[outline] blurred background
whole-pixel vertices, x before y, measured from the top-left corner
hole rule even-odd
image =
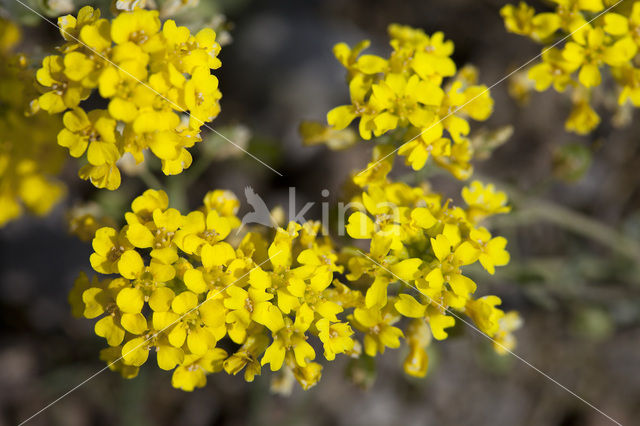
[[[476,162],[477,177],[492,182],[510,194],[515,211],[490,223],[492,230],[508,238],[512,261],[493,276],[478,273],[479,293],[500,295],[505,310],[517,309],[524,320],[515,353],[623,424],[632,424],[640,415],[640,164],[639,123],[631,122],[632,112],[609,109],[604,99],[599,129],[585,138],[564,132],[564,120],[570,110],[570,99],[552,92],[530,94],[528,102],[516,101],[508,94],[515,82],[505,81],[490,90],[496,105],[491,119],[474,127],[473,133],[508,131],[504,126],[513,126],[513,135],[486,160]],[[454,59],[459,67],[470,62],[478,67],[481,82],[489,86],[539,53],[540,47],[529,40],[506,32],[498,10],[506,3],[498,0],[408,0],[200,1],[200,5],[175,18],[216,27],[226,43],[221,52],[222,67],[215,72],[222,88],[222,112],[212,126],[281,172],[282,178],[212,134],[206,134],[194,161],[214,157],[190,182],[184,205],[194,208],[210,188],[232,189],[241,198],[244,187],[251,184],[271,208],[288,201],[288,187],[296,187],[297,202],[320,201],[320,190],[329,188],[331,201],[340,200],[342,184],[353,169],[365,167],[371,147],[364,143],[344,152],[304,146],[297,132],[301,120],[323,120],[328,109],[349,101],[343,69],[331,54],[334,43],[372,40],[372,52],[387,52],[386,26],[394,22],[422,28],[428,33],[442,31],[456,44]],[[189,394],[170,387],[170,374],[147,364],[136,379],[124,380],[116,373],[104,371],[28,423],[35,425],[209,425],[213,424],[354,425],[605,425],[609,420],[515,357],[494,355],[489,340],[463,325],[454,329],[452,338],[431,346],[429,374],[422,380],[411,379],[402,372],[403,350],[389,350],[372,365],[353,365],[343,356],[324,368],[321,383],[307,392],[295,387],[290,397],[270,393],[271,374],[266,371],[251,384],[225,374],[210,375],[206,387]],[[65,210],[88,201],[96,202],[118,221],[131,200],[146,187],[142,179],[126,176],[118,193],[95,191],[89,183],[76,179],[77,165],[70,161],[63,172],[70,194],[46,220],[27,216],[0,229],[0,426],[19,423],[105,366],[97,357],[104,341],[92,333],[92,321],[72,318],[66,297],[79,271],[88,271],[91,247],[66,233]],[[61,42],[57,30],[13,0],[1,0],[1,12],[26,26],[20,48],[36,62]],[[66,13],[90,2],[36,0],[27,3],[51,17]],[[434,188],[458,201],[462,183],[431,170],[427,174]],[[306,218],[320,217],[318,203]],[[540,12],[549,4],[529,1]]]

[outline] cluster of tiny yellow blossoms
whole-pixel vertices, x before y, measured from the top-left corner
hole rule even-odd
[[[142,162],[147,148],[162,161],[162,171],[168,175],[178,174],[191,165],[192,158],[187,149],[200,141],[200,129],[204,123],[210,121],[218,115],[220,94],[217,78],[210,72],[221,65],[217,56],[220,49],[214,30],[206,27],[193,36],[186,27],[177,26],[173,20],[161,22],[157,11],[137,9],[123,12],[111,20],[100,18],[100,11],[85,5],[76,16],[69,15],[59,18],[58,23],[65,44],[58,48],[60,54],[46,56],[36,76],[42,91],[34,106],[52,113],[63,113],[64,127],[58,135],[58,144],[69,149],[70,156],[81,157],[86,153],[87,164],[80,169],[79,176],[100,188],[117,189],[121,184],[121,175],[116,163],[126,153],[130,153],[138,163]],[[97,91],[107,102],[107,108],[85,111],[82,102]]]
[[[239,203],[232,193],[219,190],[208,193],[201,208],[186,215],[168,207],[168,196],[162,191],[148,190],[133,201],[130,212],[125,215],[127,223],[122,229],[104,227],[97,230],[92,243],[94,251],[90,258],[93,269],[102,275],[91,280],[82,273],[69,296],[75,315],[99,319],[95,325],[95,334],[105,338],[109,347],[102,352],[102,358],[126,377],[134,377],[153,349],[159,368],[173,371],[172,386],[189,391],[206,384],[206,374],[223,370],[230,374],[236,374],[243,370],[245,379],[251,381],[261,373],[261,367],[268,364],[271,371],[287,368],[305,389],[319,381],[322,366],[313,361],[316,357],[315,349],[307,341],[311,335],[317,336],[327,360],[332,360],[340,353],[357,353],[358,346],[352,337],[354,331],[338,315],[362,300],[361,294],[350,290],[333,277],[343,269],[335,264],[338,257],[327,237],[319,236],[320,223],[290,224],[286,229],[278,228],[269,240],[261,233],[247,232],[235,248],[230,243],[240,223],[235,214]]]
[[[607,8],[616,4],[614,0],[551,0],[555,5],[553,12],[536,13],[534,8],[521,1],[518,6],[506,5],[501,10],[507,31],[526,36],[544,45],[541,62],[528,69],[528,77],[537,91],[545,91],[551,87],[558,92],[572,91],[573,108],[565,124],[566,130],[580,134],[587,134],[599,125],[600,117],[592,106],[594,91],[610,75],[618,90],[618,104],[623,105],[629,102],[635,107],[640,106],[640,70],[636,61],[640,39],[640,2],[634,1],[623,2],[609,11]]]
[[[352,48],[341,42],[334,47],[334,54],[347,71],[351,104],[333,108],[327,115],[327,122],[336,130],[344,129],[357,118],[360,136],[365,140],[386,135],[400,145],[399,154],[406,157],[406,161],[415,171],[423,168],[430,155],[439,166],[448,170],[459,179],[466,179],[472,174],[472,168],[469,162],[473,155],[473,148],[469,140],[470,126],[466,117],[476,120],[484,120],[491,116],[493,101],[486,86],[476,84],[476,72],[468,66],[458,71],[451,57],[454,49],[453,41],[445,40],[443,33],[437,32],[430,36],[418,29],[392,24],[388,29],[392,50],[388,58],[361,53],[370,43],[365,40]]]
[[[493,340],[496,352],[503,354],[514,348],[515,340],[512,334],[521,324],[518,313],[500,310],[501,299],[494,295],[476,296],[476,284],[462,269],[477,262],[490,274],[510,261],[506,238],[493,236],[481,223],[486,217],[510,211],[505,194],[489,184],[473,181],[461,191],[468,208],[453,207],[451,200],[431,190],[427,183],[417,186],[392,181],[388,176],[392,170],[397,140],[381,140],[373,149],[373,159],[366,169],[352,175],[353,183],[362,190],[349,203],[358,210],[349,216],[346,231],[354,240],[368,240],[369,249],[365,252],[353,247],[344,249],[340,257],[350,288],[363,289],[363,296],[348,318],[351,325],[364,334],[364,354],[373,356],[384,351],[386,347],[398,348],[403,337],[409,349],[403,366],[406,373],[418,377],[426,375],[428,366],[427,347],[432,339],[441,340],[448,337],[447,329],[454,326],[461,315],[468,316],[478,329]],[[469,81],[475,81],[475,71],[467,67],[455,75],[456,69],[450,57],[453,47],[440,32],[429,37],[419,30],[393,25],[389,29],[393,51],[389,59],[359,54],[368,43],[364,42],[352,50],[342,43],[333,50],[348,70],[352,105],[338,107],[329,112],[328,119],[336,131],[346,126],[356,117],[360,118],[360,135],[366,139],[399,128],[403,135],[421,135],[412,141],[401,146],[399,151],[416,170],[423,167],[428,155],[432,155],[436,163],[450,170],[455,177],[466,179],[471,175],[472,149],[467,138],[469,126],[466,120],[455,113],[447,116],[457,106],[465,105],[460,111],[475,119],[486,119],[491,112],[492,102],[485,86],[472,85]],[[320,134],[322,127],[301,127],[305,139],[325,138],[341,149],[349,138],[333,133]],[[445,77],[454,77],[447,90],[440,87]],[[445,129],[454,143],[442,135]],[[441,143],[444,149],[435,148]]]
[[[90,263],[98,275],[92,278],[81,273],[68,297],[75,315],[97,320],[94,332],[109,344],[100,357],[125,377],[134,377],[153,352],[160,369],[173,370],[172,386],[188,391],[205,385],[207,374],[224,371],[234,375],[243,372],[246,381],[252,382],[267,364],[270,371],[281,371],[307,389],[319,382],[323,370],[316,353],[320,349],[328,362],[340,354],[355,358],[372,357],[405,341],[409,351],[403,366],[407,374],[424,378],[428,368],[427,347],[433,339],[444,340],[460,314],[469,317],[479,329],[493,339],[496,351],[502,354],[515,346],[512,332],[520,326],[518,314],[501,310],[498,296],[476,296],[476,283],[462,272],[463,267],[478,262],[490,273],[509,262],[505,238],[495,237],[480,223],[489,216],[510,211],[505,194],[475,180],[461,191],[468,208],[458,208],[426,186],[413,187],[390,180],[395,143],[379,143],[373,150],[374,164],[352,178],[361,191],[349,204],[359,209],[349,216],[345,232],[355,240],[370,240],[367,253],[351,246],[337,251],[319,222],[291,223],[284,227],[243,230],[236,212],[240,204],[234,194],[220,190],[207,193],[200,208],[185,215],[171,207],[166,192],[149,189],[133,201],[124,226],[98,226],[102,221],[81,213],[71,218],[71,228],[81,237],[93,236]],[[444,77],[455,75],[455,67],[449,58],[451,46],[440,33],[430,37],[407,27],[391,26],[394,52],[388,60],[368,55],[358,56],[361,45],[349,60],[350,86],[367,85],[360,104],[336,108],[329,116],[344,118],[336,130],[314,125],[306,130],[334,138],[356,116],[361,117],[360,132],[365,138],[403,127],[402,132],[420,132],[442,117],[444,105],[460,105],[477,95],[478,105],[463,110],[472,117],[488,116],[492,103],[482,86],[460,86],[470,73],[467,69],[457,77],[446,94],[440,87]],[[448,153],[437,156],[426,144],[424,149],[461,179],[471,173],[469,146],[467,121],[454,114],[444,119],[438,137],[443,140],[445,128],[453,141]],[[404,84],[405,91],[387,104],[382,103],[384,95]],[[411,98],[421,99],[412,106],[391,105]],[[440,93],[439,104],[424,102],[433,93]],[[411,163],[420,155],[405,153]],[[345,53],[346,46],[338,45],[335,51]],[[387,106],[372,113],[374,106]]]
[[[346,230],[352,238],[370,240],[368,254],[357,251],[348,258],[348,280],[369,284],[365,294],[365,305],[354,312],[357,328],[366,333],[365,352],[371,356],[383,351],[385,346],[398,347],[402,331],[391,326],[403,316],[417,319],[413,324],[412,333],[428,326],[434,339],[441,340],[447,337],[446,329],[456,324],[451,309],[469,316],[480,330],[495,340],[498,352],[514,347],[510,332],[516,328],[519,321],[515,313],[505,314],[498,306],[501,300],[495,296],[473,297],[477,287],[475,282],[463,273],[462,268],[478,261],[489,274],[494,274],[496,266],[506,265],[509,261],[505,238],[493,235],[478,223],[489,216],[509,211],[504,193],[496,191],[493,186],[474,181],[461,192],[468,208],[453,207],[450,201],[424,187],[412,187],[404,183],[385,181],[370,185],[352,203],[359,203],[365,208],[350,215]],[[405,362],[407,373],[423,377],[427,368],[425,347],[429,340],[420,340],[420,346],[410,348],[414,358]],[[385,332],[384,336],[372,333],[374,325]],[[410,345],[418,345],[419,340],[406,336]],[[392,288],[393,283],[401,284]]]
[[[59,130],[60,126],[54,118],[41,113],[28,116],[29,103],[35,93],[30,83],[33,79],[33,73],[28,69],[26,57],[11,52],[21,36],[19,28],[9,21],[0,18],[0,227],[20,216],[24,207],[35,214],[46,215],[65,193],[65,186],[54,178],[62,168],[64,161],[64,151],[57,146],[50,136]]]

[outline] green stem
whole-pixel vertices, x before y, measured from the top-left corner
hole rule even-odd
[[[168,181],[167,190],[170,202],[171,207],[175,208],[184,214],[188,206],[187,197],[187,189],[189,185],[183,175],[177,175],[172,177],[172,179]]]
[[[640,243],[628,237],[614,228],[578,212],[552,202],[523,194],[515,188],[499,183],[498,187],[506,190],[510,198],[518,207],[518,212],[511,215],[503,220],[496,218],[499,223],[507,224],[511,221],[516,224],[531,223],[541,220],[551,223],[595,241],[640,264]]]
[[[185,188],[189,186],[196,182],[209,167],[214,160],[214,156],[203,154],[201,149],[201,154],[198,158],[198,161],[194,164],[187,170],[184,179]]]
[[[148,188],[153,189],[164,189],[164,185],[161,182],[148,168],[144,168],[144,170],[138,175]]]

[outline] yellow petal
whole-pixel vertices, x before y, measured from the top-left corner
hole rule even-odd
[[[373,234],[375,227],[373,222],[367,215],[359,211],[352,214],[349,218],[348,223],[346,227],[347,232],[352,238],[361,239],[366,239],[370,238]]]
[[[204,279],[202,271],[195,269],[188,269],[184,274],[183,280],[188,289],[195,293],[203,293],[207,291],[208,287]]]
[[[427,208],[421,207],[415,209],[411,211],[411,218],[413,222],[418,226],[424,229],[428,229],[437,223],[437,221],[431,212]]]
[[[385,278],[378,276],[367,290],[365,298],[365,303],[367,308],[370,308],[374,306],[381,308],[385,306],[387,302],[387,288],[389,284],[389,280]]]
[[[363,55],[358,58],[357,62],[357,66],[360,71],[366,74],[373,74],[380,73],[385,71],[387,67],[387,60],[378,56],[374,55]]]
[[[438,260],[443,261],[451,252],[451,244],[447,238],[443,234],[439,234],[436,238],[431,238],[431,244],[435,255]]]
[[[147,321],[145,317],[140,313],[126,313],[122,315],[121,322],[122,327],[127,331],[133,334],[139,335],[144,333],[147,329]]]
[[[145,226],[138,223],[130,224],[126,234],[127,239],[136,247],[139,248],[148,248],[152,246],[154,242],[154,237],[150,230]]]
[[[429,322],[430,328],[432,332],[433,337],[437,340],[443,340],[448,337],[448,333],[443,330],[446,328],[452,327],[455,323],[455,319],[453,317],[440,314],[433,314],[429,316]]]
[[[401,314],[407,317],[414,318],[419,318],[424,316],[426,307],[418,302],[418,301],[411,296],[406,294],[400,294],[399,299],[394,305],[397,311]]]
[[[116,302],[121,311],[123,312],[135,314],[136,313],[140,313],[144,304],[144,296],[142,292],[139,288],[128,287],[128,288],[121,289],[116,298]]]
[[[418,258],[411,258],[392,265],[389,268],[395,277],[405,282],[409,281],[414,279],[417,272],[422,263],[422,260]]]
[[[262,302],[256,306],[252,315],[252,319],[258,323],[263,325],[273,332],[276,332],[284,327],[284,322],[281,311],[274,305],[269,302]]]
[[[171,306],[173,311],[179,315],[184,314],[194,309],[198,304],[198,298],[196,294],[190,291],[186,291],[177,295],[173,300]]]
[[[449,283],[452,289],[456,295],[466,298],[471,293],[475,292],[476,288],[476,284],[469,278],[461,274],[454,274],[450,279]]]
[[[142,259],[139,253],[134,250],[126,250],[122,255],[118,263],[118,270],[120,274],[124,277],[128,279],[133,279],[137,277],[144,269],[144,264]]]
[[[596,86],[600,85],[601,81],[601,75],[599,70],[597,66],[592,64],[584,64],[581,69],[578,76],[581,83],[587,88]]]
[[[158,367],[164,370],[171,370],[177,366],[175,365],[182,363],[184,359],[184,352],[179,348],[175,348],[167,345],[163,345],[158,348],[157,355],[157,359]]]
[[[104,317],[98,321],[95,325],[94,330],[97,335],[105,338],[110,346],[117,346],[121,343],[124,338],[125,332],[121,327],[114,322],[114,317],[109,315]]]
[[[153,291],[149,299],[149,305],[152,310],[156,312],[165,312],[169,310],[173,299],[175,297],[174,292],[170,289],[166,287],[159,287]]]
[[[140,366],[144,364],[148,358],[149,350],[145,346],[145,337],[139,337],[130,340],[123,346],[122,351],[122,358],[126,364],[136,366]]]
[[[350,105],[345,105],[334,108],[328,112],[327,117],[327,121],[329,125],[333,127],[337,130],[341,130],[345,128],[354,120],[356,116],[354,112],[354,107]]]
[[[477,260],[479,253],[477,249],[469,242],[465,241],[457,247],[454,253],[454,256],[461,265],[467,265],[473,263]]]
[[[271,287],[271,277],[269,273],[264,271],[259,268],[255,268],[250,271],[249,277],[249,282],[251,286],[257,289],[261,289],[265,290]]]
[[[201,253],[202,262],[204,267],[209,269],[215,266],[228,265],[235,257],[235,252],[232,246],[225,242],[221,242],[214,245],[208,245],[203,246]]]

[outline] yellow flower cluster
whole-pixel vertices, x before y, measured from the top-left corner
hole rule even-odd
[[[466,117],[476,120],[485,120],[491,115],[493,102],[486,86],[476,84],[475,71],[468,67],[458,71],[451,57],[454,47],[453,42],[445,39],[443,33],[437,32],[430,36],[418,29],[392,24],[388,29],[392,50],[388,58],[370,54],[361,54],[369,45],[369,41],[363,41],[352,48],[341,42],[334,47],[334,55],[348,71],[348,81],[351,103],[332,109],[327,115],[327,122],[336,130],[344,129],[357,118],[360,136],[366,140],[387,135],[401,146],[399,154],[406,157],[406,161],[415,171],[423,168],[430,155],[438,165],[444,167],[460,179],[467,179],[473,171],[469,162],[473,155],[473,149],[468,138],[470,127]]]
[[[339,258],[327,236],[320,236],[320,223],[309,222],[276,229],[270,239],[262,233],[249,232],[234,246],[229,242],[240,223],[235,214],[239,203],[232,193],[218,190],[206,194],[203,207],[184,216],[168,206],[168,196],[162,191],[148,190],[133,201],[124,228],[102,227],[95,232],[91,265],[103,277],[90,279],[82,273],[68,297],[75,315],[98,319],[94,333],[106,339],[108,345],[101,357],[125,377],[133,377],[154,351],[159,368],[173,371],[172,386],[189,391],[205,385],[207,373],[223,371],[234,375],[244,370],[244,380],[253,381],[267,363],[272,372],[287,368],[305,390],[318,382],[322,368],[308,339],[314,335],[327,360],[334,360],[337,354],[362,355],[374,356],[389,347],[398,348],[403,336],[411,350],[405,362],[406,373],[422,377],[427,371],[426,347],[432,338],[443,340],[455,322],[449,308],[469,315],[481,330],[498,341],[497,351],[514,347],[512,332],[519,324],[517,314],[499,310],[500,299],[495,296],[472,298],[477,285],[460,271],[462,267],[478,261],[489,272],[509,261],[505,238],[492,236],[485,228],[477,226],[477,219],[508,210],[503,194],[475,181],[462,192],[468,209],[454,208],[427,190],[391,182],[372,186],[361,197],[367,211],[352,214],[346,229],[350,236],[372,240],[368,255],[348,249]],[[346,264],[350,286],[338,280]],[[401,281],[419,291],[417,299],[410,288],[394,284]],[[404,317],[413,319],[405,326],[396,324]],[[397,212],[385,208],[391,203],[398,206]],[[362,333],[362,344],[354,333],[354,329]]]
[[[518,6],[507,5],[500,9],[507,31],[528,37],[544,45],[541,62],[528,69],[528,77],[533,80],[535,91],[545,91],[551,87],[558,92],[573,91],[573,108],[565,124],[567,131],[583,134],[591,132],[600,122],[600,117],[591,105],[594,89],[603,83],[602,72],[608,71],[618,89],[618,104],[623,105],[629,101],[636,107],[640,106],[640,71],[635,60],[640,44],[640,1],[624,2],[610,11],[602,12],[616,3],[610,0],[552,0],[556,7],[552,12],[536,13],[532,7],[521,1]],[[568,36],[565,43],[555,46],[556,41]]]
[[[447,169],[457,178],[466,179],[472,174],[472,148],[468,140],[469,124],[460,114],[480,121],[491,114],[492,101],[485,86],[475,85],[476,71],[466,67],[458,72],[450,57],[454,46],[441,32],[428,37],[422,31],[392,24],[389,29],[393,51],[389,58],[359,54],[369,43],[365,41],[352,49],[340,43],[333,50],[348,72],[352,104],[338,107],[329,112],[328,121],[334,128],[330,131],[308,124],[301,127],[302,135],[309,144],[323,138],[341,149],[351,137],[337,133],[359,117],[359,135],[366,139],[390,132],[391,136],[374,147],[372,160],[365,170],[355,173],[352,178],[354,184],[361,189],[348,204],[357,210],[349,216],[346,228],[348,235],[357,240],[368,240],[369,249],[365,252],[353,247],[344,249],[339,261],[345,266],[349,287],[363,289],[363,294],[348,319],[353,328],[364,334],[363,351],[370,357],[382,352],[388,347],[398,348],[403,337],[409,350],[403,366],[407,374],[422,377],[427,374],[428,362],[426,348],[432,339],[443,340],[461,315],[469,317],[476,327],[491,338],[498,353],[504,353],[516,346],[512,332],[521,325],[517,312],[505,312],[498,307],[502,301],[496,296],[475,296],[477,285],[462,269],[477,262],[490,274],[510,261],[506,238],[493,236],[481,223],[486,217],[510,211],[505,194],[489,184],[473,181],[461,191],[467,208],[453,207],[451,200],[431,190],[427,183],[416,187],[390,179],[397,142],[408,139],[398,150],[416,170],[422,168],[430,153],[437,164]],[[446,77],[453,77],[446,88],[441,87]]]
[[[100,11],[85,5],[76,17],[69,15],[59,18],[58,25],[66,43],[59,48],[60,54],[47,56],[36,76],[43,93],[37,100],[36,106],[53,114],[65,111],[63,118],[64,127],[58,135],[58,144],[69,149],[70,156],[81,157],[86,153],[87,164],[79,170],[79,176],[100,188],[117,189],[122,179],[116,163],[126,153],[130,153],[138,163],[144,161],[144,152],[148,149],[161,160],[163,172],[168,175],[178,174],[191,165],[192,158],[187,149],[201,140],[199,134],[202,125],[216,117],[220,112],[218,81],[209,71],[220,66],[218,55],[220,48],[213,30],[206,28],[194,35],[185,27],[178,27],[172,19],[161,23],[157,12],[138,9],[121,13],[112,20],[100,18]],[[107,101],[107,108],[85,111],[81,103],[96,91]]]
[[[495,296],[473,297],[477,287],[475,282],[463,273],[463,267],[477,262],[492,275],[496,266],[506,265],[511,257],[505,249],[507,241],[502,237],[496,237],[477,223],[488,216],[509,211],[504,193],[496,192],[492,185],[484,185],[476,180],[463,189],[462,195],[467,205],[466,209],[452,206],[450,201],[424,187],[412,187],[407,184],[387,181],[369,185],[351,204],[359,203],[365,208],[350,215],[346,230],[352,238],[370,240],[369,253],[353,252],[348,259],[348,279],[367,286],[363,305],[354,310],[355,327],[366,334],[364,343],[365,353],[372,356],[388,347],[396,348],[400,345],[399,337],[403,336],[402,329],[391,326],[403,317],[418,319],[405,331],[411,357],[404,364],[422,368],[405,368],[410,375],[425,376],[427,367],[425,347],[430,340],[413,338],[414,333],[421,334],[424,327],[429,327],[433,338],[440,340],[447,338],[446,329],[456,324],[450,309],[468,315],[480,330],[499,342],[498,349],[512,348],[514,343],[510,333],[514,328],[514,322],[504,322],[505,314],[498,306],[501,300]]]
[[[24,207],[35,214],[42,215],[47,214],[65,193],[66,189],[64,185],[54,178],[61,170],[64,160],[64,153],[51,138],[60,128],[56,120],[44,114],[25,115],[29,108],[29,103],[35,94],[30,83],[33,79],[33,74],[27,67],[25,56],[13,54],[12,49],[18,42],[21,36],[19,28],[9,21],[0,18],[0,227],[20,216]]]
[[[208,193],[201,208],[184,216],[176,210],[168,207],[168,196],[162,191],[148,190],[132,202],[132,210],[125,215],[127,223],[122,229],[104,227],[96,230],[90,262],[94,270],[109,277],[88,279],[84,274],[79,277],[69,297],[75,315],[99,319],[95,325],[95,334],[105,338],[109,346],[101,357],[128,378],[133,376],[154,350],[159,368],[173,371],[172,384],[179,389],[192,390],[205,384],[206,374],[223,370],[233,375],[243,370],[245,379],[251,382],[261,371],[261,366],[268,364],[272,371],[288,368],[303,387],[308,388],[319,380],[322,366],[314,361],[317,353],[307,341],[313,334],[323,346],[325,359],[332,360],[340,353],[355,353],[356,345],[350,325],[337,316],[357,302],[360,295],[334,280],[334,273],[342,272],[342,267],[336,265],[337,257],[328,238],[319,236],[320,223],[290,224],[286,229],[278,228],[270,240],[260,233],[248,232],[234,248],[229,242],[240,223],[235,214],[239,203],[233,194],[219,190]],[[224,344],[235,349],[228,352],[221,348]]]
[[[240,203],[231,192],[218,190],[207,193],[200,208],[185,215],[171,207],[166,192],[149,189],[132,202],[124,227],[98,226],[101,220],[79,212],[70,223],[79,236],[93,235],[90,263],[98,275],[91,279],[82,273],[68,297],[75,315],[97,320],[94,332],[108,342],[100,357],[125,377],[133,377],[153,352],[160,369],[173,370],[172,386],[189,391],[205,385],[207,374],[222,371],[235,375],[243,370],[245,380],[252,382],[267,364],[271,371],[283,370],[306,390],[317,383],[323,370],[315,352],[320,348],[328,362],[340,354],[355,357],[377,355],[406,341],[409,351],[403,367],[408,374],[423,378],[428,368],[427,348],[432,338],[444,340],[458,313],[467,316],[495,342],[497,352],[507,351],[516,344],[511,333],[520,326],[518,314],[501,310],[497,296],[475,297],[476,284],[462,269],[477,262],[490,273],[509,262],[505,238],[495,237],[479,223],[488,216],[509,211],[505,194],[475,180],[461,191],[467,208],[456,207],[426,186],[414,187],[388,179],[394,160],[387,155],[396,144],[378,144],[373,151],[374,164],[352,178],[361,191],[349,205],[361,207],[349,216],[345,231],[354,239],[370,240],[368,253],[349,246],[338,253],[319,222],[290,223],[285,227],[240,232],[241,220],[235,215]],[[446,93],[440,86],[444,78],[457,72],[449,57],[453,46],[438,33],[431,37],[407,27],[390,26],[394,51],[389,59],[359,54],[363,44],[352,51],[340,44],[335,50],[349,71],[351,86],[366,85],[361,102],[338,108],[329,114],[345,127],[358,115],[362,137],[380,136],[399,127],[402,134],[420,132],[439,120],[455,105],[461,105],[475,96],[482,101],[464,107],[464,113],[476,118],[488,116],[492,103],[482,86],[464,85],[460,82],[470,80],[468,69],[460,73]],[[445,129],[453,140],[450,151],[437,157],[432,148],[424,148],[460,178],[470,174],[467,120],[454,114],[443,119],[438,138],[443,139]],[[104,130],[111,111],[86,113],[87,119]],[[337,134],[342,130],[306,126],[310,133],[324,132],[335,140],[348,140]],[[419,154],[406,154],[417,170],[425,163],[413,163]]]

